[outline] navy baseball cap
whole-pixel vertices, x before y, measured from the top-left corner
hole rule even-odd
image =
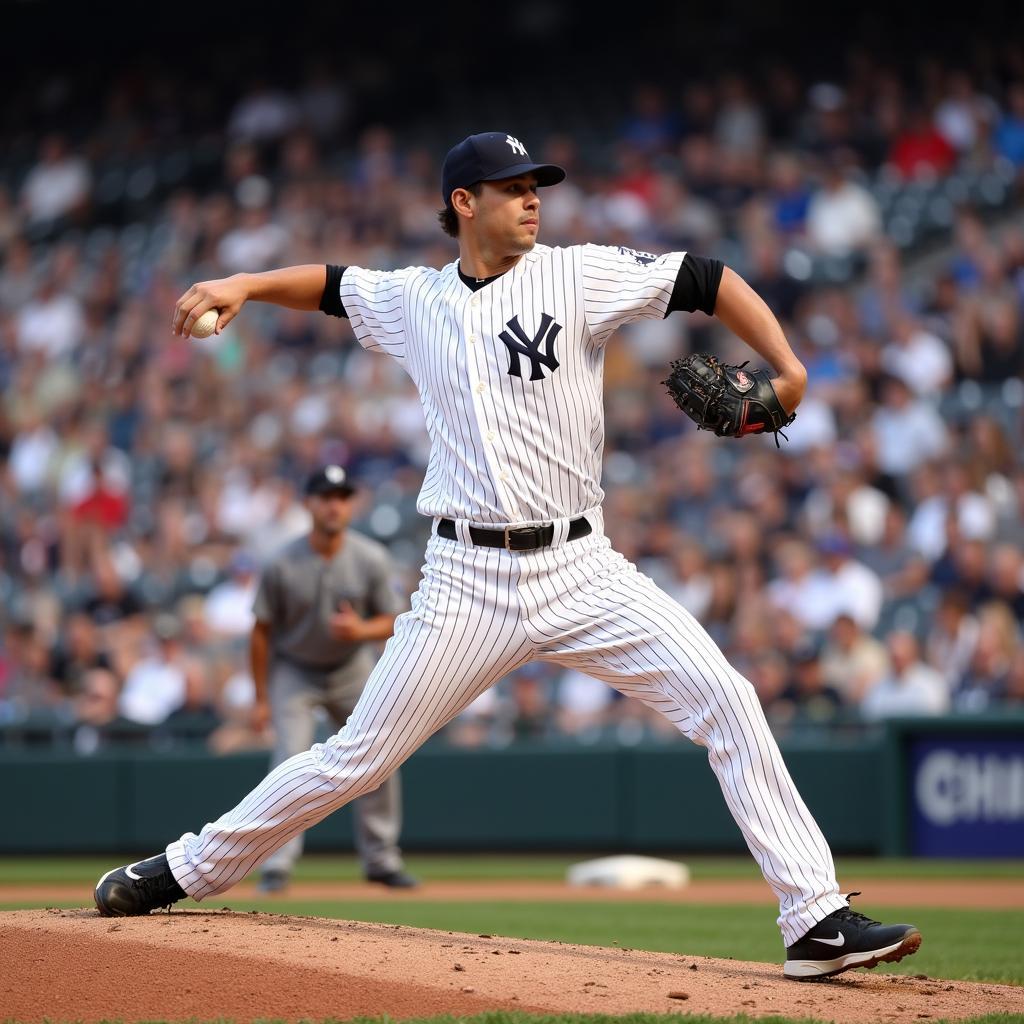
[[[442,192],[445,205],[450,204],[452,192],[458,188],[467,188],[478,182],[509,178],[528,173],[534,173],[540,186],[554,185],[565,179],[566,173],[563,168],[552,164],[539,164],[532,161],[524,144],[507,132],[486,132],[467,137],[448,152],[442,168]]]
[[[330,464],[314,472],[306,481],[305,490],[306,495],[328,495],[335,494],[343,496],[350,496],[357,490],[350,480],[344,468],[336,464]]]

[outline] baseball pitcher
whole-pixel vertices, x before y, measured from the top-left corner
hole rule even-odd
[[[852,910],[840,891],[829,846],[790,778],[751,684],[732,667],[699,623],[611,547],[604,531],[600,477],[604,434],[602,376],[605,347],[618,327],[634,319],[698,310],[718,318],[776,372],[765,389],[761,377],[706,363],[677,376],[678,398],[703,426],[738,435],[784,426],[802,397],[807,377],[771,311],[741,278],[719,261],[677,251],[659,255],[591,244],[554,248],[538,244],[542,190],[564,179],[562,168],[532,161],[522,140],[504,131],[471,135],[450,150],[442,168],[442,228],[458,242],[460,258],[439,270],[420,266],[388,272],[332,265],[303,266],[194,284],[174,310],[173,331],[187,336],[198,317],[216,308],[220,330],[251,300],[347,317],[360,345],[398,361],[418,387],[432,449],[417,508],[433,522],[420,584],[345,727],[326,742],[287,760],[221,818],[175,840],[159,856],[107,872],[95,890],[101,914],[141,914],[184,898],[204,899],[222,893],[292,838],[342,805],[380,785],[429,737],[502,676],[534,658],[589,673],[657,710],[707,752],[726,801],[779,904],[788,978],[817,978],[904,957],[919,948],[921,933],[911,925],[883,925]]]

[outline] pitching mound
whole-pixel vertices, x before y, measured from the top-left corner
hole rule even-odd
[[[592,1012],[618,1014],[636,1011],[758,1015],[777,1014],[850,1022],[954,1018],[1020,1010],[1020,988],[853,971],[826,983],[800,984],[783,980],[779,965],[453,933],[397,926],[256,913],[180,911],[130,919],[106,919],[87,909],[11,912],[0,916],[0,1017],[30,1024],[43,1021],[230,1019],[320,1019],[387,1014],[395,1018],[517,1009],[533,1012]]]

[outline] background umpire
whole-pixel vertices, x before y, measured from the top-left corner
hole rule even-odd
[[[251,640],[251,662],[256,694],[252,725],[261,730],[272,720],[276,736],[271,768],[312,746],[315,738],[315,710],[324,708],[339,729],[348,720],[374,664],[373,642],[388,639],[401,606],[392,585],[396,570],[385,547],[347,528],[352,516],[354,488],[343,467],[331,464],[315,472],[306,483],[306,504],[313,522],[310,532],[285,546],[264,569],[254,603],[255,622]],[[356,845],[366,879],[394,887],[410,887],[417,883],[404,871],[398,840],[401,824],[401,783],[396,772],[377,789],[353,802]],[[271,856],[264,864],[259,888],[263,891],[283,890],[302,849],[301,833]]]

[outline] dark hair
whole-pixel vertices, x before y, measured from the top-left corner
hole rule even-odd
[[[459,233],[459,226],[458,217],[449,200],[442,209],[437,212],[438,219],[445,233],[453,238],[457,238]],[[465,189],[478,198],[482,192],[483,182],[476,182]]]

